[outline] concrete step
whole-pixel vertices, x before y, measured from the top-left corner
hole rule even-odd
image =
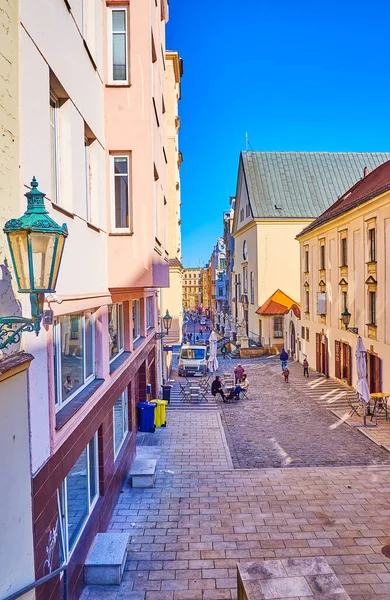
[[[155,459],[149,459],[141,457],[137,457],[134,461],[130,471],[129,475],[131,482],[131,487],[136,488],[150,488],[154,487],[156,466],[157,462]]]
[[[105,533],[98,533],[89,551],[84,568],[84,573],[85,583],[89,585],[119,585],[121,582],[125,566],[127,555],[127,547],[129,539],[129,535],[125,533],[114,533],[109,532]]]

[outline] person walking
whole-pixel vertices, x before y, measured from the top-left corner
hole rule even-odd
[[[288,368],[286,367],[283,372],[284,378],[286,383],[287,382],[288,384],[289,380],[289,374],[290,372]]]
[[[303,362],[303,375],[307,377],[309,377],[309,373],[308,369],[309,365],[307,358],[305,358]]]
[[[285,349],[283,347],[280,355],[281,366],[282,372],[282,374],[287,367],[288,355]]]
[[[244,374],[244,369],[241,364],[239,364],[234,368],[235,382],[236,384],[241,382],[242,379]]]
[[[225,344],[224,344],[221,349],[221,352],[223,356],[224,360],[226,359],[227,349]]]
[[[211,393],[215,398],[218,393],[221,396],[223,401],[226,402],[226,398],[222,388],[222,384],[221,381],[220,376],[216,376],[215,380],[212,382],[211,389]]]

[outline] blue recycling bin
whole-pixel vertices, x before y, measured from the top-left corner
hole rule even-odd
[[[154,414],[155,409],[157,405],[155,402],[149,402],[143,401],[138,404],[138,430],[142,432],[155,432],[155,428],[154,421],[155,421]]]

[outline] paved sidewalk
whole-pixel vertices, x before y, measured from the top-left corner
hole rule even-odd
[[[390,465],[390,453],[363,436],[355,428],[349,427],[331,412],[330,408],[339,407],[344,413],[348,408],[348,397],[355,395],[342,385],[313,373],[309,379],[304,379],[301,366],[296,363],[289,363],[290,383],[285,383],[281,371],[279,358],[263,360],[264,361],[248,360],[243,364],[248,375],[249,385],[248,400],[241,400],[236,404],[222,404],[222,420],[235,468],[251,468],[325,466]]]

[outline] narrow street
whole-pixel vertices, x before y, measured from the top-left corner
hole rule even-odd
[[[109,530],[131,534],[125,572],[121,586],[99,587],[89,586],[84,591],[83,600],[230,600],[237,599],[236,564],[239,560],[325,556],[327,560],[352,600],[387,600],[390,575],[390,561],[380,551],[390,538],[390,513],[388,505],[388,491],[390,487],[390,454],[335,417],[329,410],[329,405],[347,406],[347,395],[331,381],[325,381],[316,374],[304,381],[299,365],[290,364],[291,383],[285,384],[281,376],[279,358],[243,361],[250,383],[249,400],[230,405],[203,401],[198,407],[168,409],[167,428],[137,435],[137,455],[157,459],[156,487],[152,489],[132,489],[126,481],[110,523]],[[232,370],[237,360],[220,361],[220,372]],[[323,395],[334,400],[325,406],[321,399]]]

